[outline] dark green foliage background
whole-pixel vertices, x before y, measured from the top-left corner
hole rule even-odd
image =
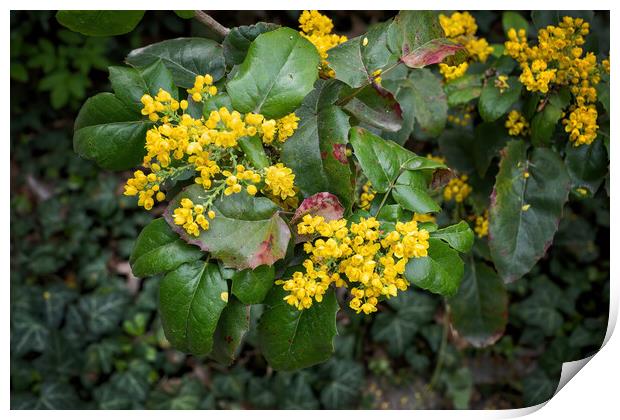
[[[164,337],[157,311],[158,277],[142,281],[131,276],[128,261],[136,237],[152,216],[137,207],[133,199],[122,196],[122,185],[128,174],[105,173],[72,152],[73,119],[82,100],[98,91],[109,90],[106,66],[119,64],[130,49],[177,36],[205,36],[203,28],[170,12],[148,12],[133,33],[115,38],[87,38],[60,27],[52,12],[11,12],[11,408],[131,408],[176,409],[257,408],[305,409],[330,408],[512,408],[539,403],[554,393],[562,362],[588,356],[598,349],[605,334],[609,301],[609,199],[602,187],[593,198],[569,201],[552,248],[526,277],[508,286],[509,310],[506,334],[493,346],[483,349],[467,348],[458,337],[447,336],[442,365],[431,391],[425,388],[433,376],[443,336],[443,305],[440,297],[417,289],[387,303],[375,317],[354,316],[349,310],[339,312],[335,356],[324,364],[292,373],[273,372],[256,348],[256,336],[250,333],[236,363],[230,368],[204,358],[189,356],[172,349]],[[295,27],[298,12],[216,12],[213,17],[231,27],[263,20]],[[368,23],[383,21],[395,13],[371,12],[332,12],[337,32],[353,36],[366,30]],[[490,43],[503,39],[501,12],[474,12]],[[252,322],[256,322],[262,308],[258,304],[252,307]],[[482,256],[489,252],[481,241],[473,249]],[[608,50],[609,39],[598,39],[601,50]],[[432,150],[429,143],[416,153]]]

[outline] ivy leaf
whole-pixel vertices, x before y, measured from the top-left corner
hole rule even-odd
[[[478,104],[478,110],[483,120],[490,122],[497,120],[506,113],[519,98],[522,89],[522,85],[519,81],[517,77],[512,76],[507,79],[509,87],[501,91],[494,83],[496,79],[489,79],[482,90]]]
[[[536,369],[535,371],[523,378],[523,383],[524,403],[529,407],[545,402],[552,398],[557,388],[557,382],[550,379],[545,372],[540,369]]]
[[[41,322],[32,315],[24,311],[19,311],[11,315],[11,353],[16,356],[20,356],[32,351],[42,352],[45,348],[49,335],[49,331],[45,324]]]
[[[127,106],[138,112],[144,107],[140,100],[144,94],[156,95],[160,88],[170,93],[174,98],[178,99],[178,90],[173,81],[171,73],[163,64],[161,60],[157,60],[150,65],[142,69],[135,69],[126,67],[116,66],[109,67],[110,79],[111,84],[117,98],[124,102]]]
[[[353,178],[346,153],[346,146],[349,128],[349,117],[338,107],[333,104],[338,98],[338,82],[330,81],[318,81],[314,90],[305,99],[303,104],[296,113],[300,118],[297,131],[283,145],[281,157],[283,163],[295,172],[295,183],[305,198],[321,192],[327,192],[335,194],[347,212],[351,209],[354,198],[354,185]]]
[[[126,63],[143,69],[156,61],[161,60],[171,73],[175,84],[180,87],[185,88],[193,87],[196,76],[210,74],[216,82],[224,76],[225,65],[222,46],[213,40],[201,38],[177,38],[156,43],[131,51],[126,58]]]
[[[411,211],[421,213],[428,213],[437,212],[441,210],[439,206],[428,193],[428,190],[426,178],[422,172],[416,171],[405,170],[396,180],[392,193],[394,200],[404,208]]]
[[[345,111],[360,121],[379,129],[391,132],[395,132],[400,130],[403,124],[402,111],[399,104],[391,93],[375,83],[367,86],[360,91],[342,107]],[[344,98],[354,90],[350,88],[343,91]]]
[[[280,25],[264,22],[260,22],[249,26],[241,26],[233,28],[230,31],[226,36],[222,44],[227,65],[231,66],[240,64],[244,61],[251,44],[260,34],[278,29]]]
[[[325,361],[330,358],[334,350],[333,339],[337,332],[335,319],[338,306],[334,290],[329,290],[324,296],[322,302],[314,302],[310,308],[301,311],[285,302],[283,298],[287,293],[280,287],[274,287],[265,301],[266,308],[259,322],[258,329],[259,346],[268,362],[274,369],[287,371],[305,368]]]
[[[394,62],[394,58],[387,47],[388,32],[391,22],[383,22],[371,26],[366,35],[362,37],[356,37],[329,50],[328,57],[329,67],[335,71],[335,79],[339,80],[354,88],[371,83],[373,79],[373,74],[376,70],[384,68],[390,61]],[[368,42],[363,42],[365,38]]]
[[[80,400],[73,387],[66,383],[56,381],[54,382],[46,382],[40,385],[38,396],[27,394],[23,394],[11,395],[11,410],[22,410],[26,409],[33,410],[41,410],[45,409],[54,410],[58,410],[75,409],[80,407]]]
[[[599,136],[589,145],[582,145],[575,147],[572,143],[567,142],[565,150],[566,154],[565,161],[566,167],[574,188],[587,188],[591,195],[594,195],[602,183],[605,176],[608,172],[608,165],[607,154],[602,140]]]
[[[151,122],[145,119],[138,113],[129,108],[121,100],[111,93],[100,93],[88,99],[82,107],[75,121],[73,143],[75,152],[86,159],[95,161],[102,169],[115,170],[125,170],[136,166],[141,162],[145,152],[144,148],[146,131],[152,126]]]
[[[325,408],[330,410],[347,408],[353,405],[356,401],[364,381],[364,368],[359,363],[346,359],[331,359],[333,360],[324,365],[322,370],[329,376],[330,380],[321,390],[320,400]]]
[[[257,304],[262,303],[273,285],[275,277],[275,270],[273,265],[262,265],[252,269],[247,269],[235,272],[232,278],[232,292],[243,304]]]
[[[213,336],[221,314],[227,303],[221,295],[228,292],[227,282],[221,277],[217,264],[196,261],[181,265],[175,270],[168,273],[160,283],[160,311],[163,328],[167,338],[174,347],[181,351],[200,355],[209,353],[213,345]]]
[[[360,127],[352,127],[349,132],[350,142],[353,147],[355,155],[359,162],[364,173],[372,183],[374,189],[378,192],[383,193],[387,191],[404,169],[405,165],[410,161],[414,161],[416,155],[400,146],[394,142],[385,140]]]
[[[230,365],[234,361],[240,349],[240,346],[244,336],[249,329],[250,319],[250,307],[243,304],[233,297],[231,297],[228,303],[222,312],[216,329],[214,335],[213,350],[209,356],[223,364]]]
[[[231,98],[235,109],[243,113],[252,112],[264,114],[268,118],[280,118],[295,110],[302,102],[304,98],[311,90],[318,76],[319,55],[315,47],[295,30],[288,28],[280,28],[273,31],[260,34],[250,45],[247,55],[232,79],[227,82],[227,91]]]
[[[458,224],[452,225],[435,231],[431,233],[431,237],[441,239],[448,243],[452,248],[462,253],[467,253],[473,245],[474,239],[474,234],[466,221],[460,221]]]
[[[78,297],[76,290],[71,289],[63,283],[54,283],[42,293],[42,306],[44,309],[46,324],[52,328],[58,328],[62,321],[67,305]]]
[[[264,264],[271,265],[276,261],[284,257],[291,235],[290,231],[287,225],[279,215],[279,208],[270,200],[263,197],[257,198],[251,196],[245,192],[219,198],[213,203],[212,208],[216,215],[214,219],[210,221],[210,226],[208,230],[200,232],[198,237],[190,235],[179,226],[174,224],[173,213],[183,198],[189,198],[195,203],[205,203],[209,197],[202,186],[194,184],[185,189],[172,199],[164,215],[167,222],[184,240],[190,244],[197,245],[202,250],[210,253],[212,257],[219,259],[226,265],[237,269],[254,268]]]
[[[97,335],[104,334],[113,330],[118,327],[126,311],[129,300],[127,294],[119,291],[108,291],[100,289],[89,295],[81,298],[78,302],[78,306],[79,314],[87,332]]]
[[[138,277],[147,277],[173,270],[182,264],[200,259],[203,255],[199,248],[189,245],[184,241],[171,229],[163,218],[159,218],[154,220],[142,230],[136,241],[135,245],[129,260],[133,274]]]
[[[439,239],[433,238],[429,238],[429,242],[428,257],[414,258],[410,259],[406,266],[405,277],[412,283],[421,288],[441,295],[452,296],[457,293],[464,271],[464,266],[463,262],[456,251]]]
[[[503,334],[507,324],[508,308],[508,298],[504,282],[493,269],[480,262],[474,262],[473,258],[468,258],[465,268],[464,278],[457,294],[448,300],[451,324],[460,336],[475,347],[484,347],[494,344]]]
[[[506,282],[514,281],[528,272],[545,253],[553,238],[558,226],[564,204],[567,200],[570,186],[570,179],[562,161],[556,152],[545,148],[534,148],[528,157],[528,146],[522,141],[511,141],[502,152],[502,158],[491,198],[489,225],[489,245],[492,258],[499,273]],[[524,175],[525,171],[530,174],[527,179]]]
[[[73,31],[89,36],[112,36],[125,34],[131,32],[143,18],[145,11],[133,10],[114,11],[112,10],[94,10],[90,11],[82,10],[61,10],[56,13],[56,18],[60,24],[68,28]]]

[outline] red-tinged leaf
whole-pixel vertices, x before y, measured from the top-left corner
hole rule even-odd
[[[336,220],[342,218],[344,214],[344,208],[336,196],[327,192],[320,192],[305,199],[297,209],[291,221],[291,225],[295,225],[300,222],[305,215],[309,214],[313,216],[321,216],[327,221]],[[295,242],[298,243],[307,241],[312,238],[308,235],[295,235]]]
[[[401,61],[409,67],[412,68],[422,68],[432,64],[440,63],[444,58],[455,54],[456,52],[464,49],[465,48],[461,45],[444,38],[437,38],[439,39],[434,39],[424,44],[410,52],[404,51]]]
[[[250,196],[243,192],[216,200],[211,208],[216,214],[215,218],[211,220],[209,229],[205,231],[201,230],[198,237],[190,235],[180,226],[174,224],[173,217],[174,209],[179,208],[181,199],[188,198],[192,200],[194,204],[201,204],[207,202],[208,196],[201,185],[192,185],[181,192],[171,201],[164,216],[169,225],[187,242],[198,246],[204,251],[208,251],[212,257],[219,259],[227,266],[238,269],[255,268],[261,265],[271,265],[276,261],[284,257],[291,235],[290,231],[286,223],[279,215],[279,208],[271,201],[265,197],[258,198]]]

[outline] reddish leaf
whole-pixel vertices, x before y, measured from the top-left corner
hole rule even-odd
[[[456,52],[464,49],[465,48],[461,45],[444,38],[437,38],[439,39],[434,39],[424,44],[410,52],[404,51],[401,61],[409,67],[412,68],[422,68],[429,65],[440,63],[444,58],[455,54]]]

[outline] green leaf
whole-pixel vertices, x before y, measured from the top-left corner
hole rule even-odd
[[[164,66],[161,60],[157,60],[150,65],[142,69],[136,69],[125,67],[115,66],[109,67],[110,76],[109,76],[111,84],[117,98],[124,102],[127,106],[138,112],[144,107],[140,100],[144,94],[156,95],[160,88],[170,93],[174,98],[178,99],[178,89],[174,84],[172,76],[168,69]]]
[[[558,226],[564,204],[568,197],[570,179],[559,155],[548,148],[534,148],[528,156],[528,146],[522,141],[511,141],[504,149],[491,199],[489,226],[489,245],[492,258],[499,273],[505,281],[509,282],[517,279],[526,274],[545,253],[553,238]],[[524,176],[525,172],[529,173],[529,178]]]
[[[138,277],[147,277],[173,270],[184,263],[194,261],[202,258],[203,254],[197,247],[188,244],[184,241],[171,229],[163,218],[159,218],[154,220],[145,227],[140,234],[137,239],[129,261],[134,275]]]
[[[387,47],[388,29],[390,26],[391,22],[385,22],[372,25],[366,35],[351,39],[329,50],[328,57],[329,67],[335,71],[335,79],[339,80],[354,88],[371,83],[373,79],[372,73],[379,69],[382,69],[395,59]],[[364,44],[364,39],[368,39],[365,47]]]
[[[550,142],[558,122],[562,116],[562,107],[558,102],[549,100],[543,110],[535,114],[531,121],[531,136],[532,144],[536,146],[547,146]]]
[[[280,28],[273,31],[261,34],[253,41],[243,62],[232,79],[227,82],[227,91],[231,98],[235,109],[243,113],[252,112],[264,114],[268,118],[280,118],[295,110],[302,102],[304,98],[311,90],[318,76],[319,55],[315,47],[295,30],[288,28]]]
[[[324,365],[322,370],[329,374],[330,380],[321,390],[320,398],[324,407],[331,410],[351,407],[356,402],[364,382],[364,368],[358,363],[351,360],[345,359],[340,360],[336,359],[331,359],[333,360]]]
[[[190,19],[194,18],[195,14],[195,11],[193,10],[174,10],[174,13],[178,16],[183,19]]]
[[[475,171],[474,144],[475,140],[473,134],[470,130],[454,129],[446,129],[438,139],[440,152],[446,159],[449,167],[463,173],[471,173]]]
[[[428,257],[414,258],[410,259],[406,267],[405,276],[409,281],[419,287],[441,295],[452,296],[457,293],[464,271],[464,267],[463,262],[456,251],[439,239],[434,238],[430,238],[429,242]]]
[[[392,195],[395,201],[404,208],[411,211],[419,213],[426,213],[437,212],[441,210],[439,206],[428,193],[428,190],[426,178],[422,172],[406,170],[397,178],[395,185],[392,191]]]
[[[145,11],[131,10],[116,11],[110,10],[61,10],[56,13],[56,18],[59,23],[73,31],[90,36],[112,36],[125,34],[131,32],[143,18]]]
[[[310,308],[301,311],[286,303],[283,299],[287,293],[280,287],[274,287],[265,301],[266,308],[259,322],[258,331],[259,346],[268,362],[274,369],[290,371],[305,368],[325,361],[330,358],[334,350],[333,339],[337,332],[335,319],[338,306],[334,291],[330,289],[324,296],[322,302],[314,302]]]
[[[80,400],[73,387],[69,384],[56,381],[54,382],[46,382],[40,385],[38,396],[30,395],[32,394],[11,395],[11,409],[14,410],[60,410],[75,409],[80,407]]]
[[[350,210],[354,199],[354,184],[351,171],[346,153],[346,147],[350,125],[348,116],[338,107],[334,105],[338,95],[337,82],[331,81],[318,81],[314,91],[307,96],[302,106],[296,112],[300,119],[297,131],[283,144],[281,158],[283,163],[295,172],[295,183],[305,198],[320,192],[329,192],[335,194],[345,209]]]
[[[222,294],[228,292],[227,283],[221,276],[216,264],[198,261],[181,265],[175,270],[167,274],[160,283],[160,311],[163,328],[167,338],[173,346],[179,350],[199,355],[206,354],[212,350],[214,333],[222,312],[228,303],[222,298]]]
[[[280,27],[280,25],[264,22],[260,22],[249,26],[240,26],[232,28],[225,38],[222,44],[227,65],[231,66],[240,64],[244,61],[251,44],[260,34],[272,31]]]
[[[607,154],[602,139],[599,135],[590,145],[581,145],[576,147],[571,143],[567,141],[565,160],[566,168],[575,188],[584,188],[588,189],[591,195],[594,195],[602,183],[605,176],[608,172],[609,161],[607,159]]]
[[[239,138],[238,142],[245,155],[245,156],[256,169],[261,169],[270,166],[270,161],[266,154],[262,141],[258,136],[246,137]]]
[[[558,308],[562,307],[566,302],[566,297],[562,290],[556,285],[545,277],[535,279],[532,283],[531,287],[533,291],[532,295],[520,302],[511,306],[511,311],[526,324],[540,328],[545,336],[557,336],[564,323],[564,319]]]
[[[415,161],[416,155],[400,146],[394,142],[385,140],[360,127],[352,127],[349,133],[350,141],[363,172],[371,182],[376,191],[382,193],[386,192],[395,181],[398,176],[400,176],[407,163]]]
[[[126,312],[129,301],[127,294],[119,291],[107,291],[99,288],[97,291],[87,296],[81,298],[78,302],[79,315],[87,332],[92,334],[99,335],[107,333],[117,328]]]
[[[517,32],[521,29],[523,29],[528,33],[529,25],[527,21],[521,13],[512,11],[505,11],[502,15],[502,25],[506,36],[510,28],[514,28]]]
[[[406,79],[397,82],[396,97],[403,110],[403,115],[413,115],[422,132],[432,137],[438,136],[443,130],[446,124],[448,107],[446,99],[446,94],[444,93],[440,79],[427,69],[413,69]],[[413,123],[410,128],[413,129]],[[410,132],[406,135],[409,136]]]
[[[471,145],[473,152],[473,158],[478,175],[484,177],[490,165],[493,160],[511,139],[504,127],[504,122],[500,120],[492,123],[486,122],[476,125],[474,132],[474,139]]]
[[[152,123],[126,106],[121,100],[111,93],[100,93],[88,99],[82,107],[75,121],[73,143],[75,152],[86,159],[95,161],[100,167],[110,170],[125,170],[140,164],[145,153],[144,145],[146,132]]]
[[[275,268],[271,265],[260,265],[253,270],[248,269],[235,272],[232,279],[232,292],[243,304],[257,304],[262,303],[273,285],[275,277]]]
[[[545,402],[552,398],[557,388],[557,382],[550,379],[545,372],[540,369],[536,369],[535,371],[523,378],[523,385],[524,403],[529,407]]]
[[[214,336],[213,350],[210,356],[222,364],[230,365],[235,359],[240,349],[240,346],[244,336],[249,329],[250,319],[250,307],[241,303],[232,296],[222,312]]]
[[[153,44],[131,51],[125,60],[129,64],[141,68],[146,67],[159,60],[168,68],[176,85],[183,88],[189,88],[193,87],[196,75],[210,74],[215,82],[223,77],[225,68],[223,52],[221,45],[212,40],[200,38],[177,38]]]
[[[508,308],[508,298],[504,282],[493,269],[480,262],[475,263],[473,258],[468,258],[465,267],[465,272],[463,280],[457,294],[448,300],[450,319],[451,324],[460,336],[475,347],[484,347],[494,344],[503,334],[507,324]]]
[[[49,334],[48,328],[31,314],[24,311],[19,311],[11,315],[11,342],[10,346],[12,355],[20,356],[32,351],[42,352],[46,346]]]
[[[461,221],[457,224],[440,229],[431,233],[431,237],[441,239],[448,243],[452,248],[462,253],[468,253],[472,246],[473,246],[474,238],[473,232],[466,221]]]
[[[399,104],[391,93],[375,83],[367,86],[360,91],[343,106],[343,109],[358,120],[379,129],[392,132],[399,131],[403,124],[402,112]],[[349,88],[344,90],[343,97],[345,97],[355,89]]]
[[[481,95],[482,89],[482,80],[480,74],[465,74],[464,76],[444,84],[444,90],[447,96],[447,102],[450,107],[466,104],[472,100],[477,98]]]
[[[507,78],[508,87],[503,92],[494,84],[497,78],[487,80],[487,84],[483,87],[478,104],[478,110],[483,120],[490,122],[497,120],[505,114],[519,98],[523,86],[515,76]]]
[[[426,44],[444,36],[444,32],[439,23],[438,17],[436,11],[408,10],[403,10],[394,18],[388,30],[388,40],[389,48],[392,52],[401,56],[406,55],[422,47]]]
[[[164,216],[169,225],[188,243],[199,246],[201,250],[210,253],[213,258],[220,259],[225,265],[238,269],[253,268],[264,264],[271,265],[276,261],[284,257],[291,235],[290,231],[287,225],[279,215],[279,208],[271,201],[265,197],[255,198],[244,192],[219,198],[213,203],[212,208],[216,215],[214,219],[210,221],[210,226],[208,230],[200,232],[198,237],[190,235],[180,226],[174,224],[173,213],[183,198],[190,198],[195,204],[208,202],[208,195],[202,186],[194,184],[185,189],[172,199],[166,211]]]

